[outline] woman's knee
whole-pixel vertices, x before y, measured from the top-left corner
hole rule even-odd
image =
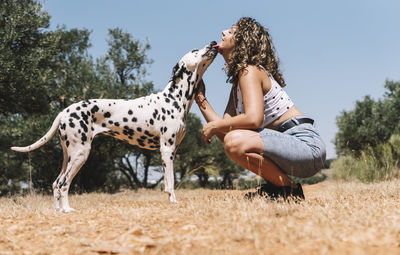
[[[244,140],[244,136],[240,130],[233,130],[225,135],[224,140],[224,144],[225,152],[229,155],[233,155],[244,154],[245,152]]]

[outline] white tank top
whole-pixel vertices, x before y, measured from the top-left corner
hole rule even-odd
[[[264,120],[260,128],[264,128],[280,117],[294,105],[292,101],[288,95],[274,79],[273,76],[266,71],[267,74],[270,79],[271,83],[271,88],[264,96]],[[242,93],[241,94],[240,86],[235,86],[237,87],[236,94],[236,102],[235,106],[237,115],[244,113],[244,109]]]

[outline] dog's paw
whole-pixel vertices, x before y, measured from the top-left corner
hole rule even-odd
[[[177,204],[178,203],[176,199],[174,193],[172,196],[171,193],[169,197],[170,203],[175,204]]]
[[[67,213],[73,212],[76,211],[74,208],[69,207],[69,208],[62,209],[62,212]]]

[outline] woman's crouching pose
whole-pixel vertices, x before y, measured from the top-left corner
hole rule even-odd
[[[274,200],[280,197],[284,198],[305,199],[301,185],[294,183],[289,176],[304,177],[309,177],[315,174],[323,167],[326,155],[325,146],[318,132],[315,128],[313,120],[304,116],[296,107],[283,88],[286,84],[279,69],[278,60],[271,39],[267,30],[252,18],[241,18],[237,23],[227,30],[222,31],[223,38],[216,46],[226,62],[224,69],[232,86],[230,95],[223,118],[217,115],[205,98],[205,87],[203,82],[195,98],[203,115],[208,123],[203,127],[203,138],[208,144],[212,136],[216,135],[224,144],[227,155],[233,160],[245,168],[264,178],[266,182],[256,192],[245,194],[250,199],[258,195],[267,197]]]

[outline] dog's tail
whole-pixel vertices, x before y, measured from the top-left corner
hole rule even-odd
[[[51,139],[54,135],[58,128],[62,114],[60,112],[58,115],[53,122],[53,123],[50,129],[41,139],[30,145],[25,147],[11,147],[12,150],[20,152],[29,152],[34,150],[40,147]]]

